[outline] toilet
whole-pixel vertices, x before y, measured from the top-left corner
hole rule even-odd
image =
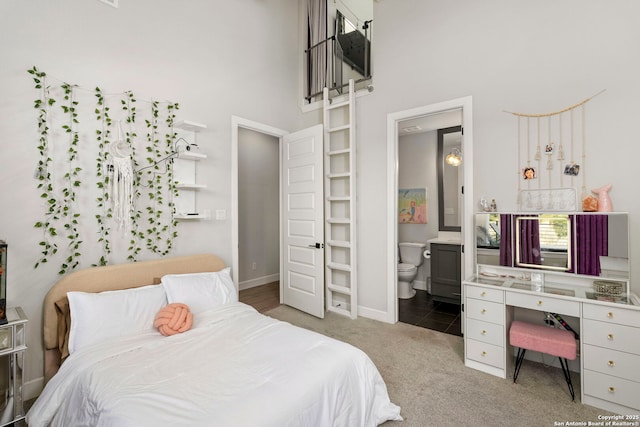
[[[406,243],[399,243],[400,257],[400,261],[397,266],[398,278],[398,298],[403,299],[408,299],[414,297],[416,292],[413,288],[412,283],[416,276],[418,271],[418,267],[423,264],[425,247],[426,249],[426,244],[420,243],[404,242]]]

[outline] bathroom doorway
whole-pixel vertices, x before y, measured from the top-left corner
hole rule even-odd
[[[388,118],[388,171],[389,177],[388,197],[393,200],[388,216],[389,254],[393,254],[393,259],[389,259],[389,306],[394,310],[395,320],[461,336],[464,327],[460,314],[460,306],[433,301],[429,293],[430,260],[425,258],[416,275],[416,296],[410,299],[398,299],[398,276],[397,271],[398,243],[402,241],[413,241],[428,244],[429,239],[458,238],[462,247],[471,248],[471,252],[462,250],[461,265],[461,278],[473,270],[472,220],[473,202],[472,176],[473,172],[471,106],[471,96],[454,100],[390,114]],[[463,159],[459,176],[464,189],[460,206],[462,220],[459,232],[441,231],[438,225],[438,192],[436,162],[437,142],[437,130],[462,125],[464,129],[461,151]],[[426,224],[400,224],[400,213],[399,190],[409,188],[426,189]],[[414,159],[422,152],[417,164]],[[417,168],[422,168],[422,172],[416,172]],[[428,168],[429,161],[433,166]]]

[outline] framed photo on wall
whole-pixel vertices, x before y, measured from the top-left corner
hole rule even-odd
[[[399,189],[398,200],[398,222],[401,224],[427,224],[427,192],[426,188],[411,188],[409,189]]]

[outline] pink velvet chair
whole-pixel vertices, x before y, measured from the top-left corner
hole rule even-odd
[[[574,360],[577,355],[577,349],[576,340],[574,334],[567,330],[552,328],[547,326],[530,324],[520,321],[515,321],[511,323],[510,334],[510,344],[518,349],[513,379],[515,383],[524,358],[526,350],[536,351],[558,357],[573,401],[575,399],[575,395],[568,367],[568,360]]]

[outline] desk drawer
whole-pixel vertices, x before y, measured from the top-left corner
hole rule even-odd
[[[592,371],[596,371],[607,375],[611,375],[626,379],[640,383],[640,355],[636,355],[624,352],[617,351],[605,348],[585,344],[583,350],[583,356],[584,368]]]
[[[503,347],[497,346],[467,338],[466,342],[467,342],[466,348],[467,352],[466,357],[472,360],[502,369],[504,369],[505,359]]]
[[[502,347],[504,342],[504,337],[505,333],[503,325],[476,320],[471,318],[467,320],[465,332],[465,336],[472,339],[494,345]]]
[[[544,311],[579,317],[580,315],[580,303],[576,301],[572,301],[564,299],[560,299],[538,295],[532,295],[513,292],[507,292],[506,297],[506,304],[508,305],[531,309],[540,311]]]
[[[466,286],[466,297],[495,302],[502,303],[504,302],[504,291],[474,286]]]
[[[583,304],[583,317],[586,318],[630,326],[640,327],[640,311],[636,310],[613,307],[604,305],[586,304]]]
[[[583,319],[582,341],[586,344],[590,344],[615,350],[618,350],[634,354],[640,354],[640,341],[638,338],[640,335],[640,328],[638,328],[587,319]]]
[[[504,324],[505,308],[503,304],[499,303],[467,298],[465,308],[466,316],[475,319],[502,325]]]
[[[640,394],[640,383],[584,369],[584,393],[591,396],[636,409],[640,409],[638,397]]]

